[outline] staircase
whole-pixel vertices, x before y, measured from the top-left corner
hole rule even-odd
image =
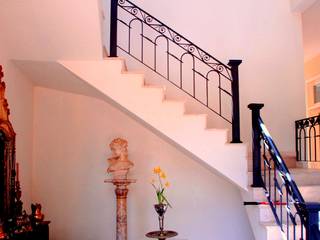
[[[185,114],[185,101],[166,99],[166,89],[161,86],[146,85],[143,73],[135,73],[126,71],[125,62],[122,58],[109,58],[102,61],[60,61],[59,63],[73,74],[93,87],[109,98],[112,102],[137,119],[157,134],[165,138],[177,147],[188,154],[193,158],[216,173],[223,176],[230,181],[244,190],[247,186],[247,177],[245,173],[247,170],[247,148],[245,144],[232,144],[228,143],[227,134],[228,129],[211,129],[207,128],[207,115],[203,114]]]
[[[110,44],[110,58],[100,61],[58,61],[61,65],[75,76],[97,90],[122,109],[159,135],[196,160],[216,173],[222,176],[242,189],[244,201],[266,203],[262,205],[247,206],[247,211],[256,239],[261,240],[295,239],[320,240],[318,225],[320,205],[311,203],[319,200],[318,194],[320,190],[320,171],[314,170],[294,169],[291,175],[286,166],[263,123],[257,110],[262,106],[258,104],[253,104],[255,122],[253,122],[253,172],[249,174],[249,179],[253,179],[252,188],[248,185],[246,145],[241,143],[240,138],[239,99],[239,79],[238,68],[241,60],[231,60],[227,66],[209,54],[139,7],[128,0],[111,0]],[[166,88],[162,86],[147,85],[144,78],[144,74],[127,71],[124,59],[118,57],[118,48],[124,53],[141,63],[211,110],[223,119],[232,124],[232,144],[228,143],[228,129],[208,129],[207,124],[207,115],[186,113],[186,102],[179,100],[166,98]],[[217,85],[219,100],[218,109],[212,109],[209,100],[210,73],[214,73],[218,76]],[[159,71],[157,64],[157,50],[159,38],[166,40],[166,72]],[[184,59],[186,55],[192,58],[192,71],[191,92],[185,89],[183,70]],[[232,119],[228,119],[223,113],[221,100],[222,93],[231,98]],[[118,23],[123,24],[128,31],[128,39],[127,46],[120,46],[117,40],[118,36]],[[180,73],[178,82],[171,79],[170,65],[172,60],[177,61],[180,65]],[[198,99],[196,75],[206,83],[205,100]],[[144,45],[146,40],[154,49],[154,62],[145,62]],[[141,24],[141,31],[138,35],[140,39],[131,40],[133,21]],[[137,43],[141,44],[140,53],[135,55],[131,47]],[[263,162],[264,166],[261,166],[260,140],[264,142]],[[127,14],[127,18],[119,18],[119,10]],[[154,39],[146,34],[146,29],[156,35]],[[177,46],[180,51],[172,51],[172,45]],[[223,82],[230,82],[230,88],[224,86]],[[293,178],[297,178],[298,188]],[[270,156],[265,155],[269,150]],[[310,180],[310,175],[315,177]]]
[[[83,92],[88,92],[96,97],[110,102],[188,155],[215,173],[223,177],[235,185],[242,189],[243,200],[249,202],[268,202],[263,205],[246,207],[256,240],[298,239],[298,235],[307,240],[320,240],[306,235],[307,231],[303,228],[304,233],[300,233],[301,222],[297,222],[296,236],[292,235],[294,225],[285,218],[288,207],[301,202],[297,201],[289,205],[288,201],[281,201],[279,206],[275,205],[276,213],[283,216],[283,222],[277,222],[275,216],[270,207],[271,203],[267,201],[263,185],[252,182],[256,186],[252,189],[250,180],[255,177],[257,166],[253,163],[253,172],[248,172],[247,145],[240,142],[238,67],[241,61],[232,59],[227,66],[183,37],[179,34],[128,0],[111,0],[111,41],[110,57],[103,60],[87,61],[62,60],[52,66],[48,65],[48,72],[55,68],[55,73],[59,73],[57,79],[64,79],[64,76],[71,75],[79,87],[76,91]],[[132,25],[117,17],[120,8],[143,26],[152,28],[160,37],[165,38],[168,43],[167,59],[176,59],[182,66],[185,55],[190,55],[193,60],[193,93],[183,88],[183,77],[180,73],[180,83],[171,81],[169,67],[164,75],[157,68],[156,61],[149,65],[145,62],[143,51],[140,57],[133,55],[130,42],[127,49],[118,45],[117,38],[118,33],[117,26],[119,22],[123,24],[131,31]],[[186,111],[186,101],[167,98],[166,87],[146,84],[144,73],[128,71],[124,58],[117,57],[118,48],[170,82],[200,103],[214,112],[223,119],[232,124],[232,144],[228,138],[228,129],[207,128],[207,114],[193,114]],[[320,170],[311,170],[294,168],[290,169],[291,175],[286,176],[285,180],[288,187],[292,187],[288,179],[293,178],[296,182],[303,197],[306,202],[320,202]],[[212,109],[209,101],[208,92],[209,76],[211,72],[218,75],[218,89],[220,109],[216,110]],[[206,101],[198,100],[195,89],[195,75],[206,81],[207,86]],[[232,120],[226,117],[221,109],[221,97],[222,93],[231,98]],[[156,53],[157,40],[152,40],[142,31],[141,36],[142,42],[145,40],[154,45]],[[177,45],[181,52],[175,53],[169,51],[169,43],[173,45]],[[228,82],[231,87],[223,87],[222,81]],[[290,236],[284,234],[287,225],[290,232]],[[284,166],[279,166],[281,171],[285,170]],[[259,167],[260,174],[264,168]],[[253,159],[256,163],[262,161]],[[284,228],[280,231],[279,225]],[[84,90],[89,86],[90,90]],[[201,67],[195,68],[202,63]],[[58,82],[59,86],[64,85]],[[275,193],[279,199],[279,194]],[[270,185],[274,184],[273,180]]]

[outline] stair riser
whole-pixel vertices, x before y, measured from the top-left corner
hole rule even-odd
[[[316,186],[299,186],[299,189],[306,202],[320,202],[320,186],[314,185]],[[266,197],[263,189],[257,189],[257,188],[253,190],[253,197],[255,201],[260,202],[266,201]],[[278,192],[277,193],[277,200],[281,199],[280,198],[280,196]],[[274,195],[271,196],[274,198]]]
[[[263,223],[267,223],[274,222],[275,224],[275,218],[272,211],[270,206],[266,205],[267,206],[260,206],[259,208],[260,218],[260,222]],[[286,206],[277,206],[277,214],[280,219],[281,210],[282,208],[282,222],[285,223],[287,222],[287,211]],[[291,209],[292,213],[296,213],[294,212],[296,211],[294,206],[291,206],[292,210]],[[296,219],[297,222],[301,222],[301,221],[298,216]],[[289,223],[293,223],[292,222],[289,218]]]
[[[289,229],[289,239],[286,235],[286,231],[287,233],[286,225],[284,228],[285,234],[281,233],[279,226],[273,225],[275,226],[268,226],[266,227],[267,229],[268,240],[282,240],[286,239],[292,240],[296,240],[300,239],[301,233],[301,226],[297,226],[296,229],[296,238],[294,238],[293,233],[294,229],[293,226],[290,226]],[[305,237],[305,235],[303,239],[307,239]],[[304,229],[303,231],[305,232]]]
[[[320,185],[320,170],[319,172],[311,173],[313,172],[308,173],[304,173],[296,172],[290,169],[289,171],[291,172],[292,179],[295,181],[298,186],[311,186]],[[249,172],[248,175],[249,183],[249,187],[252,183],[252,172]],[[273,176],[273,174],[271,171],[271,176]],[[273,181],[272,180],[271,185],[273,185]]]

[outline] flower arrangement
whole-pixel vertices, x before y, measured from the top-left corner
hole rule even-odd
[[[166,204],[170,207],[172,207],[165,196],[165,191],[170,185],[170,184],[167,180],[167,178],[165,173],[160,167],[156,167],[153,169],[153,173],[156,175],[156,179],[152,179],[151,183],[154,188],[156,192],[158,203],[159,204]]]

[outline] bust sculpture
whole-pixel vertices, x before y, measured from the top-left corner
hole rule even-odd
[[[127,176],[129,171],[134,165],[128,158],[128,152],[127,148],[129,143],[125,140],[120,138],[117,138],[112,141],[109,145],[112,152],[112,156],[108,159],[109,166],[107,170],[107,173],[112,173],[113,175],[113,179],[117,180],[118,179],[127,179]]]

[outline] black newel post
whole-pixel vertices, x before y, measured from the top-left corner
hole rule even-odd
[[[232,82],[232,100],[233,104],[232,115],[232,139],[231,143],[241,143],[240,136],[240,115],[239,88],[239,66],[242,62],[242,60],[230,60],[228,64],[231,68]]]
[[[320,204],[318,203],[306,203],[307,218],[306,227],[306,240],[318,240],[320,236],[319,231],[319,220]]]
[[[110,57],[117,57],[117,30],[118,12],[118,0],[111,0],[111,10],[110,29]]]
[[[263,182],[261,172],[261,154],[260,133],[259,122],[260,114],[260,110],[263,108],[264,104],[250,104],[249,103],[248,108],[252,110],[252,139],[253,137],[252,146],[252,150],[253,170],[253,182],[252,187],[263,187]]]

